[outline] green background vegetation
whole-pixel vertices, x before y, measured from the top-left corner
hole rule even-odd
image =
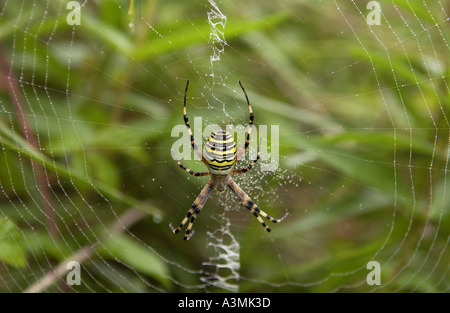
[[[212,48],[207,13],[211,8],[207,1],[134,1],[134,32],[129,27],[128,1],[89,1],[81,10],[81,26],[68,26],[66,1],[1,1],[0,28],[1,55],[0,122],[0,291],[24,291],[52,270],[75,258],[82,261],[82,286],[65,286],[64,276],[39,291],[116,292],[139,291],[196,292],[221,290],[202,284],[203,263],[215,254],[209,233],[220,227],[216,219],[223,211],[232,224],[231,231],[240,245],[240,281],[231,281],[242,292],[414,291],[419,292],[448,292],[449,236],[449,79],[449,1],[382,1],[381,25],[369,27],[365,21],[367,1],[223,1],[217,5],[228,18],[223,32],[227,44],[220,60],[211,64]],[[278,218],[288,210],[289,217],[267,234],[231,194],[211,196],[195,225],[195,235],[188,243],[171,233],[168,223],[178,224],[207,180],[191,177],[179,169],[170,154],[172,128],[182,122],[182,101],[186,79],[191,81],[188,99],[190,117],[202,116],[206,124],[245,124],[249,115],[237,81],[242,80],[255,110],[255,125],[280,125],[280,169],[274,173],[262,172],[258,165],[247,175],[235,179],[263,210]],[[381,264],[381,286],[366,285],[367,263],[374,259]],[[200,161],[184,162],[195,171],[206,171]]]

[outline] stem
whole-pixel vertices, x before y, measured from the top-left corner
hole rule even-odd
[[[52,270],[25,290],[24,293],[36,293],[44,291],[47,288],[52,285],[58,280],[68,273],[71,269],[67,269],[67,262],[75,261],[81,264],[92,257],[99,242],[96,242],[82,247],[64,261],[60,263]],[[146,213],[138,209],[133,208],[128,210],[119,217],[118,219],[102,237],[103,238],[118,235],[138,221],[147,216]]]
[[[17,80],[7,61],[7,55],[2,47],[0,45],[0,71],[2,74],[0,77],[3,80],[2,84],[7,86],[10,97],[17,115],[22,134],[30,147],[34,150],[38,150],[38,145],[35,134],[33,132],[23,107],[23,100]],[[55,219],[54,208],[53,210],[52,203],[51,190],[50,190],[45,169],[42,165],[33,160],[31,160],[32,167],[41,196],[41,201],[48,231],[50,235],[53,239],[57,238],[59,233]]]
[[[128,13],[130,21],[129,24],[130,29],[133,34],[135,30],[134,17],[134,0],[129,0],[129,4]]]

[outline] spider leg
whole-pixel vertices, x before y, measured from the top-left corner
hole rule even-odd
[[[228,186],[235,194],[241,201],[244,206],[254,215],[267,232],[269,232],[272,230],[268,226],[262,219],[259,215],[260,215],[266,218],[270,221],[274,223],[278,223],[282,221],[288,214],[288,213],[280,219],[276,219],[270,216],[259,208],[249,197],[235,182],[231,180],[230,184]]]
[[[188,134],[190,137],[192,147],[197,155],[202,161],[206,166],[206,162],[202,154],[194,140],[194,137],[192,131],[190,127],[189,121],[187,116],[186,103],[187,92],[189,84],[189,80],[187,80],[187,82],[184,94],[184,98],[183,117],[184,121],[187,128]]]
[[[210,172],[195,172],[188,168],[180,162],[178,158],[177,158],[173,149],[171,149],[171,152],[174,159],[175,159],[179,166],[181,168],[190,174],[194,176],[206,176],[210,175]]]
[[[251,134],[252,129],[253,125],[254,116],[251,105],[250,103],[246,92],[240,81],[239,82],[240,86],[244,93],[248,106],[250,115],[249,122],[248,130],[246,140],[244,146],[241,148],[236,157],[236,160],[238,160],[245,152],[249,145]]]
[[[248,172],[255,164],[260,158],[260,150],[261,142],[262,138],[260,138],[257,155],[256,159],[254,160],[245,168],[240,169],[231,171],[230,175],[231,174],[236,174]]]
[[[199,195],[194,202],[184,218],[177,228],[173,228],[173,231],[175,234],[179,232],[187,222],[190,218],[189,224],[187,228],[183,239],[187,241],[190,237],[189,234],[190,234],[194,223],[198,215],[202,209],[207,200],[210,193],[214,187],[211,180],[205,185],[205,186],[202,190]]]

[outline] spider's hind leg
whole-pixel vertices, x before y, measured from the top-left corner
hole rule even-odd
[[[238,174],[248,172],[256,163],[260,158],[260,150],[262,139],[263,138],[260,138],[259,143],[257,154],[257,155],[256,159],[251,162],[247,167],[240,169],[231,171],[231,174]]]
[[[171,151],[173,157],[176,161],[180,168],[181,168],[191,175],[196,176],[206,176],[210,175],[210,172],[196,172],[191,170],[181,163],[175,154],[174,150],[172,148]]]
[[[239,82],[241,88],[244,93],[248,106],[249,112],[249,121],[247,134],[245,143],[244,145],[237,154],[236,160],[239,160],[243,154],[244,154],[248,147],[250,142],[250,139],[254,121],[254,114],[250,103],[246,92],[240,81]]]
[[[190,137],[191,144],[194,151],[206,166],[206,161],[196,143],[195,143],[193,134],[190,125],[187,114],[186,103],[187,92],[189,84],[189,80],[188,79],[184,93],[183,110],[183,117],[185,124],[187,128],[188,134]]]

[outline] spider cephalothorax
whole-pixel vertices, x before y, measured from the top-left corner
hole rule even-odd
[[[172,154],[179,166],[193,176],[211,176],[211,178],[207,183],[177,228],[172,228],[174,233],[178,233],[190,218],[190,221],[185,233],[184,240],[189,240],[194,221],[204,205],[213,188],[220,192],[224,192],[227,187],[232,190],[242,203],[257,219],[266,231],[270,232],[270,229],[260,216],[262,216],[274,223],[280,222],[285,218],[287,214],[281,219],[276,219],[270,216],[259,208],[236,183],[232,180],[231,175],[249,171],[260,158],[260,149],[261,141],[258,147],[257,157],[246,167],[241,169],[235,170],[233,168],[236,162],[245,152],[249,145],[254,116],[247,94],[240,81],[238,81],[243,91],[249,108],[250,116],[248,130],[246,140],[244,145],[237,154],[236,144],[232,135],[227,132],[222,130],[213,132],[206,142],[203,155],[202,154],[195,143],[186,112],[186,98],[189,81],[187,81],[184,97],[183,117],[189,134],[192,146],[196,154],[200,157],[202,161],[208,168],[209,172],[195,172],[189,169],[178,160],[172,149]]]

